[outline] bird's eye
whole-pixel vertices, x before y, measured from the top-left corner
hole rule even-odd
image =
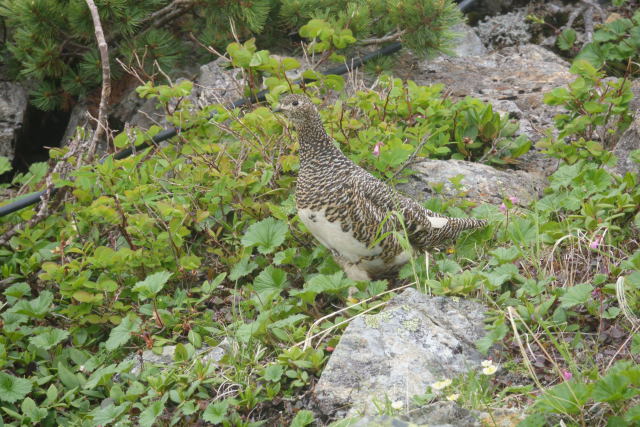
[[[299,102],[297,101],[293,101],[292,104],[294,106],[298,106]]]

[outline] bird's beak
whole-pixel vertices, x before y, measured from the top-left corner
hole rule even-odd
[[[272,111],[275,113],[279,113],[283,112],[282,107],[281,109],[280,105],[277,105]]]

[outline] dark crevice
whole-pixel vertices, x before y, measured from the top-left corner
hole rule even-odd
[[[13,174],[27,171],[30,165],[37,162],[47,161],[49,157],[48,148],[44,147],[58,147],[66,129],[70,116],[70,111],[52,111],[48,112],[42,111],[29,104],[27,110],[21,131],[16,139],[15,148],[15,156],[13,162]]]

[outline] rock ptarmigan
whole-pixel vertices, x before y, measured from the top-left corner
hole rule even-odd
[[[457,237],[461,231],[486,226],[486,220],[466,218],[451,218],[428,210],[415,201],[399,193],[354,163],[344,155],[327,134],[315,105],[304,95],[293,94],[283,97],[277,110],[283,112],[296,128],[299,140],[300,167],[297,181],[296,196],[297,211],[300,219],[317,239],[332,252],[335,259],[352,280],[372,280],[391,276],[410,259],[411,254],[403,249],[393,231],[404,231],[396,212],[403,218],[409,243],[416,250],[425,251]]]

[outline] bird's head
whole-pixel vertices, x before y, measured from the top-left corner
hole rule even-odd
[[[288,119],[290,119],[297,128],[299,125],[309,121],[318,115],[316,107],[307,96],[298,94],[289,94],[282,98],[278,106],[274,111],[284,113]]]

